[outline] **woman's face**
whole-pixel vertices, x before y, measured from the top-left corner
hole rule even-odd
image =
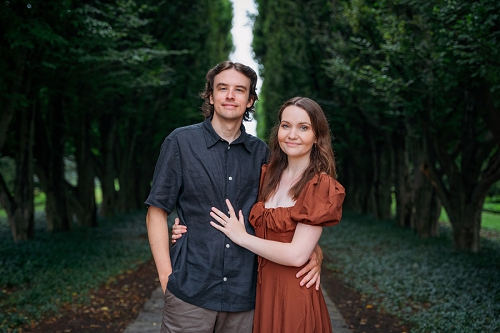
[[[307,112],[303,109],[294,105],[290,105],[283,110],[280,124],[278,132],[278,142],[283,152],[287,154],[288,158],[309,158],[310,153],[314,144],[317,141],[312,127],[310,118]]]

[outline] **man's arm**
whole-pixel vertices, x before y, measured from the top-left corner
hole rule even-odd
[[[164,210],[153,206],[149,206],[146,218],[146,222],[150,246],[156,266],[162,289],[165,292],[169,276],[171,274],[172,270],[169,251],[169,237],[167,219],[167,215]]]
[[[299,278],[305,274],[303,278],[300,283],[301,287],[305,285],[308,288],[315,284],[316,291],[320,289],[320,278],[321,266],[323,258],[323,254],[322,250],[318,244],[316,244],[315,248],[311,255],[309,260],[305,267],[299,271],[296,275],[297,278]]]
[[[300,282],[300,286],[306,286],[306,288],[309,288],[315,284],[316,291],[320,289],[320,278],[321,266],[323,258],[323,254],[322,250],[317,243],[307,263],[296,275],[297,278],[303,277]],[[178,239],[182,237],[182,234],[187,232],[187,227],[179,224],[179,220],[180,219],[176,218],[172,230],[172,243],[175,243]]]

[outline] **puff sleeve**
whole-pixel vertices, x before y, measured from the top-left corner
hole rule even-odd
[[[345,195],[345,189],[340,183],[328,175],[322,174],[316,176],[305,186],[291,211],[291,217],[294,222],[320,226],[333,226],[339,223],[342,215],[342,205]]]

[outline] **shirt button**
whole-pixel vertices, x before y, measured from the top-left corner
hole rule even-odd
[[[226,248],[229,248],[230,246],[230,244],[226,244]]]
[[[223,281],[227,281],[227,277],[225,277],[224,276]]]
[[[230,147],[229,145],[227,149],[228,149],[229,151]]]
[[[233,178],[231,177],[227,178],[230,180],[233,180]]]

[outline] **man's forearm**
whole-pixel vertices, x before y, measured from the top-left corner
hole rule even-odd
[[[146,221],[150,246],[156,266],[163,291],[165,291],[168,282],[168,278],[172,271],[169,250],[169,237],[167,220],[167,216],[166,212],[158,208],[150,206],[146,217]]]

